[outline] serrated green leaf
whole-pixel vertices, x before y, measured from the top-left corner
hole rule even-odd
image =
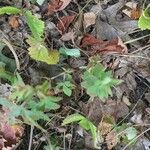
[[[138,24],[139,28],[141,28],[143,30],[150,29],[150,6],[148,6],[143,12],[140,18],[139,19]]]
[[[106,97],[107,99],[109,95],[112,95],[111,88],[111,87],[120,83],[120,81],[115,79],[114,80],[110,71],[105,71],[105,68],[101,65],[97,64],[97,65],[92,66],[89,70],[85,71],[82,77],[83,81],[81,84],[81,86],[85,88],[87,90],[87,94],[89,94],[91,96],[98,96],[101,100],[105,101]]]
[[[48,64],[57,64],[59,60],[59,52],[55,50],[49,52],[47,48],[46,48],[41,40],[38,40],[34,38],[30,37],[26,40],[27,42],[30,46],[28,49],[30,57],[34,59],[35,60],[44,62]]]
[[[4,7],[0,8],[0,15],[6,14],[10,15],[11,14],[20,14],[21,12],[21,10],[17,8],[9,6]]]
[[[32,35],[35,39],[39,39],[43,36],[44,30],[44,22],[36,17],[37,16],[31,15],[33,14],[29,11],[26,11],[24,14],[25,17],[28,25],[32,33]]]
[[[41,110],[55,110],[59,108],[61,106],[57,104],[55,100],[56,99],[58,99],[50,96],[47,97],[44,97],[46,98],[39,100],[41,101],[36,104],[36,109]]]
[[[63,120],[62,126],[75,122],[78,122],[84,119],[85,119],[85,117],[79,114],[73,114],[67,117]]]
[[[80,57],[81,53],[80,55],[80,50],[78,49],[72,49],[64,48],[60,48],[59,50],[60,54],[62,54],[68,56],[76,57]]]

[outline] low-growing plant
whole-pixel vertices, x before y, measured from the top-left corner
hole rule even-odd
[[[25,84],[19,74],[17,74],[17,75],[14,82],[12,86],[12,93],[9,98],[9,99],[4,98],[0,98],[0,104],[4,107],[9,109],[10,113],[10,120],[19,120],[20,122],[22,121],[17,118],[20,117],[21,117],[24,123],[34,126],[35,126],[43,130],[42,127],[40,127],[37,121],[40,120],[44,120],[48,121],[50,120],[50,116],[47,115],[43,112],[49,112],[49,111],[58,109],[60,107],[58,103],[61,99],[60,97],[55,97],[51,95],[48,95],[49,86],[49,82],[47,81],[45,81],[42,85],[38,85],[34,87],[29,85],[25,85]]]
[[[28,36],[27,43],[31,46],[28,49],[30,57],[35,60],[44,62],[48,64],[56,64],[59,60],[59,52],[56,50],[48,50],[44,41],[44,32],[45,26],[43,21],[39,19],[29,11],[19,9],[14,7],[8,6],[0,8],[0,15],[9,14],[7,15],[15,14],[19,14],[24,16],[27,23],[31,31],[32,35],[30,36]]]
[[[100,99],[104,101],[109,95],[112,95],[111,87],[112,87],[119,84],[121,82],[118,80],[113,78],[112,73],[111,71],[106,71],[106,69],[100,64],[94,64],[94,65],[87,69],[84,73],[82,77],[83,81],[81,84],[86,90],[87,94],[88,94],[93,97],[97,97],[96,96],[100,98]]]

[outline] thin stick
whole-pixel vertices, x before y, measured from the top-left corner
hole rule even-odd
[[[20,70],[20,65],[19,60],[15,51],[10,43],[11,42],[9,42],[4,38],[3,37],[2,42],[6,44],[12,53],[15,59],[17,70]]]
[[[150,36],[150,34],[143,36],[129,41],[124,42],[124,44],[127,44],[135,42],[142,39]]]
[[[133,139],[121,150],[124,150],[129,146],[133,143],[132,142],[136,140],[141,136],[147,132],[150,131],[150,128],[149,128],[143,132]]]
[[[33,134],[34,126],[31,125],[30,133],[30,137],[28,150],[31,150],[32,146],[32,142]]]

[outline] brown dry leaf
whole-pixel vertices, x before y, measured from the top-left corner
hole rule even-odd
[[[61,0],[62,4],[61,6],[58,10],[60,11],[64,9],[68,6],[71,1],[72,0]]]
[[[98,131],[99,130],[101,135],[107,135],[112,129],[113,125],[109,123],[105,122],[101,122],[98,127]]]
[[[93,35],[87,34],[86,33],[82,39],[81,43],[81,47],[91,46],[97,44],[102,44],[103,42],[103,40],[96,39]]]
[[[110,150],[116,145],[117,145],[118,142],[117,133],[113,131],[111,131],[111,132],[107,134],[106,139],[106,143],[109,150]]]
[[[84,23],[83,21],[84,28],[86,28],[94,24],[95,24],[96,19],[96,15],[92,12],[87,12],[89,13],[84,13]]]
[[[124,102],[119,102],[112,100],[107,100],[106,104],[104,106],[104,113],[110,115],[114,117],[116,121],[120,118],[122,118],[126,116],[129,112],[129,108],[127,106]]]
[[[9,21],[9,25],[13,28],[18,28],[19,26],[18,18],[16,16],[12,16]]]
[[[98,53],[107,54],[118,53],[121,54],[119,53],[123,54],[121,53],[127,53],[127,47],[125,46],[120,38],[114,39],[108,41],[104,41],[100,39],[98,39],[91,35],[87,34],[83,37],[81,44],[81,47],[90,47],[91,53],[93,55],[97,54]]]
[[[58,10],[63,4],[63,2],[59,0],[53,0],[48,4],[46,16],[47,14],[48,16],[53,14],[53,13],[58,11]]]
[[[140,8],[138,7],[138,3],[134,2],[129,2],[125,4],[127,5],[126,6],[130,9],[126,9],[122,10],[122,12],[132,19],[139,19],[139,17],[140,17],[142,12]]]
[[[73,31],[70,31],[70,32],[63,34],[61,38],[62,41],[70,41],[70,40],[74,41],[75,36]]]
[[[75,15],[71,16],[65,16],[61,17],[58,23],[57,22],[57,27],[61,33],[64,33],[66,29],[67,29],[74,19],[75,17]]]

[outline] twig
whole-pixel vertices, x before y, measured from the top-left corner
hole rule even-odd
[[[135,42],[142,39],[150,36],[150,34],[143,36],[129,41],[124,42],[124,44],[127,44]]]
[[[32,142],[33,134],[34,126],[31,125],[30,133],[30,137],[28,150],[31,150],[32,146]]]
[[[15,59],[17,70],[20,70],[20,65],[19,60],[15,51],[10,43],[11,42],[9,42],[4,38],[3,37],[1,41],[6,44],[12,53]]]
[[[131,145],[133,141],[137,140],[138,138],[147,132],[150,131],[150,128],[149,128],[143,132],[130,141],[122,150],[124,150],[129,146]]]

